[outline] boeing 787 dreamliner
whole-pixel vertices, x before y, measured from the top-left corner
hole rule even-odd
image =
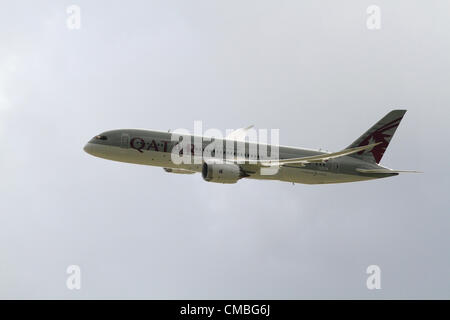
[[[94,156],[115,161],[163,167],[166,172],[178,174],[191,174],[199,172],[205,181],[220,183],[235,183],[242,178],[286,181],[295,183],[316,184],[342,183],[376,179],[395,176],[402,172],[416,172],[393,170],[379,164],[392,138],[407,110],[393,110],[342,151],[330,153],[300,148],[265,144],[245,140],[248,128],[236,130],[223,139],[198,136],[150,130],[134,129],[121,129],[108,131],[98,134],[87,143],[83,150]]]

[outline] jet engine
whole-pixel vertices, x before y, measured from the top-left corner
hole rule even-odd
[[[241,168],[239,165],[230,163],[212,163],[204,162],[202,168],[202,176],[205,181],[219,183],[229,184],[236,183],[240,179],[244,177],[249,176]]]

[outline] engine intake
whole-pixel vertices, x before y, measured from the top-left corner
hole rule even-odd
[[[244,177],[249,176],[241,168],[238,164],[222,163],[210,163],[204,162],[202,168],[202,176],[205,181],[219,183],[229,184],[236,183],[240,179]]]

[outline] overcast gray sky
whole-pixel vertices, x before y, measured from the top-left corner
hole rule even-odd
[[[450,98],[450,3],[446,1],[276,1],[272,0],[108,1],[1,1],[0,19],[0,298],[277,298],[450,298],[449,138]],[[105,130],[129,127],[156,129],[193,128],[193,120],[202,120],[205,128],[237,128],[253,124],[258,128],[280,128],[280,144],[337,151],[348,145],[394,107],[408,110],[381,163],[394,169],[417,169],[426,173],[349,184],[312,186],[279,182],[240,180],[235,186],[206,183],[200,176],[167,174],[160,168],[119,163],[95,158],[83,152],[83,145],[93,136]],[[381,290],[366,289],[366,268],[374,263],[382,268]],[[66,289],[66,267],[79,264],[82,274],[81,290]],[[81,8],[81,30],[68,30],[66,7],[74,4]],[[366,7],[374,4],[381,8],[381,30],[368,30]]]

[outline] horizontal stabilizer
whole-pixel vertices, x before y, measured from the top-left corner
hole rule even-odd
[[[411,170],[400,170],[382,169],[365,169],[357,168],[356,171],[363,173],[377,173],[381,174],[392,173],[421,173],[423,172]]]

